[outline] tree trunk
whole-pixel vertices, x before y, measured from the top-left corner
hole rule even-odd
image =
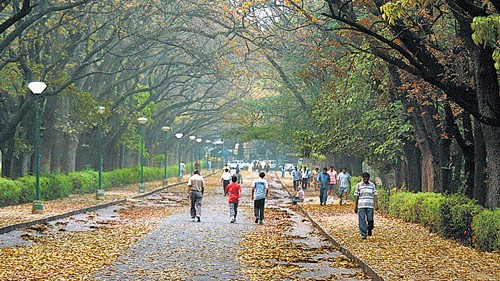
[[[461,150],[459,149],[455,149],[454,153],[452,154],[451,159],[453,167],[453,174],[451,183],[449,191],[449,193],[455,194],[455,193],[459,192],[461,186],[461,182],[462,162],[463,154]]]
[[[470,198],[474,198],[474,194],[475,174],[475,149],[474,130],[472,125],[472,121],[469,114],[465,114],[462,119],[463,119],[464,137],[464,148],[462,149],[464,160],[464,166],[465,188],[464,193]]]
[[[405,156],[407,163],[407,173],[406,171],[407,176],[406,180],[407,186],[407,190],[415,192],[419,192],[422,191],[422,167],[421,152],[417,146],[415,142],[407,142],[404,147]]]
[[[474,146],[475,162],[474,173],[475,171],[474,180],[474,189],[473,196],[481,205],[485,205],[486,201],[487,187],[486,180],[486,155],[485,144],[483,136],[482,127],[481,123],[475,119],[474,126],[474,130],[475,142]]]
[[[402,157],[397,158],[397,159],[394,171],[394,177],[395,187],[400,188],[406,187],[407,185],[406,178],[407,180],[407,170],[406,159],[399,159]]]
[[[492,58],[493,51],[490,47],[474,46],[473,52],[473,60],[475,68],[475,74],[479,109],[485,116],[498,116],[498,107],[500,104],[499,88],[497,71],[494,67],[494,62]],[[495,127],[483,124],[482,128],[487,159],[487,191],[485,205],[490,208],[494,208],[499,206],[500,193],[500,127]]]
[[[361,175],[364,171],[362,166],[363,160],[361,157],[354,156],[350,156],[352,157],[349,157],[350,167],[351,167],[352,175],[361,176]]]

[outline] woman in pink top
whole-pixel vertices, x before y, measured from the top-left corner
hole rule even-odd
[[[230,211],[231,223],[233,223],[236,221],[237,211],[240,196],[242,187],[237,183],[237,177],[233,175],[231,178],[231,183],[227,186],[228,200]]]

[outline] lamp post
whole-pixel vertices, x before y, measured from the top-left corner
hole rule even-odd
[[[181,164],[180,157],[180,141],[178,141],[177,150],[178,167],[179,175],[178,180],[180,181],[183,176],[183,174],[181,174],[181,167],[180,162]],[[183,133],[177,133],[176,132],[175,137],[179,140],[183,137]]]
[[[35,182],[36,194],[35,201],[33,202],[32,211],[33,214],[39,214],[43,213],[43,203],[40,198],[40,160],[41,156],[40,151],[40,131],[39,108],[39,95],[46,89],[47,85],[43,82],[29,82],[28,87],[32,92],[35,96],[35,158],[36,166],[35,170],[36,176]]]
[[[164,178],[163,180],[164,184],[168,184],[167,175],[167,135],[171,128],[167,126],[163,126],[162,129],[162,130],[165,134],[164,143]]]
[[[100,106],[96,108],[99,115],[99,120],[97,125],[98,133],[98,187],[96,193],[96,199],[102,199],[104,196],[104,191],[102,188],[102,166],[103,162],[102,155],[102,132],[101,128],[102,116],[103,115],[105,111],[105,107],[101,106]]]
[[[197,144],[197,148],[198,156],[197,154],[198,168],[201,176],[201,169],[202,171],[201,162],[200,143],[202,142],[202,138],[196,138],[196,142],[199,144]]]
[[[208,146],[210,145],[211,141],[212,140],[206,140],[207,147],[206,158],[207,156],[206,163],[206,170],[207,170],[206,174],[208,175],[209,171],[211,167],[210,156],[210,148]],[[210,165],[209,163],[210,161]]]
[[[192,175],[194,171],[193,168],[194,170],[194,165],[193,161],[194,159],[194,148],[191,152],[191,170],[190,174]],[[192,135],[188,137],[190,141],[195,141],[196,137],[197,136]]]
[[[140,162],[140,187],[139,192],[145,192],[144,175],[144,147],[145,129],[145,125],[147,121],[147,118],[140,116],[137,120],[140,126],[141,134],[141,143]]]
[[[217,140],[212,143],[218,147],[218,145],[222,145],[224,142],[221,140]],[[219,166],[218,163],[218,157],[216,157],[217,161],[217,165],[215,166]]]

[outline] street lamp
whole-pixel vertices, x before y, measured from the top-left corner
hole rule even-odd
[[[196,142],[198,143],[197,148],[198,155],[197,156],[198,168],[201,176],[202,171],[201,173],[202,168],[201,165],[200,147],[200,145],[201,141],[202,143],[202,138],[196,138]]]
[[[164,152],[164,178],[163,180],[164,184],[168,184],[167,175],[167,134],[170,130],[171,128],[167,126],[164,126],[161,128],[164,133],[165,133],[164,144],[165,147]]]
[[[210,145],[211,141],[212,140],[207,140],[205,141],[207,145],[207,149],[206,154],[205,152],[207,158],[206,161],[206,167],[207,173],[206,172],[207,176],[211,167],[211,162],[209,165],[210,159],[210,151],[208,146]]]
[[[98,188],[96,194],[96,199],[100,199],[104,197],[104,191],[102,188],[102,166],[103,162],[102,155],[102,129],[101,131],[102,115],[103,115],[105,111],[105,107],[101,106],[100,106],[96,108],[99,115],[99,120],[97,125],[98,133]]]
[[[182,180],[183,174],[181,174],[181,167],[180,162],[181,164],[180,157],[180,141],[178,141],[177,149],[178,167],[179,174],[178,181]],[[175,137],[180,140],[183,136],[183,133],[177,133],[176,132]]]
[[[219,139],[219,140],[213,142],[215,146],[221,145],[221,151],[222,151],[223,155],[223,159],[225,160],[224,151],[223,153],[222,149],[223,151],[223,146],[224,142],[223,141]],[[223,167],[225,164],[224,162]]]
[[[145,129],[145,125],[147,121],[147,118],[140,116],[137,120],[137,121],[140,125],[141,135],[141,143],[140,162],[140,188],[139,192],[145,192],[144,177],[144,147]]]
[[[192,150],[191,153],[191,175],[193,174],[194,170],[194,162],[193,164],[194,156],[194,150]],[[189,140],[192,141],[194,141],[196,138],[196,136],[192,135],[190,137],[189,135]]]
[[[35,170],[36,176],[35,184],[36,192],[36,197],[32,207],[32,214],[39,214],[43,213],[43,203],[40,198],[40,160],[41,156],[40,151],[40,131],[39,108],[39,95],[46,89],[47,85],[43,82],[29,82],[28,87],[32,92],[35,96],[35,160],[36,166]]]

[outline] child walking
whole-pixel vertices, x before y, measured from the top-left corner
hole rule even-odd
[[[239,200],[241,193],[241,186],[237,183],[238,179],[238,177],[234,175],[231,178],[231,183],[227,186],[228,200],[230,211],[231,223],[233,223],[236,221],[237,211]]]
[[[268,182],[264,179],[265,173],[260,171],[259,176],[260,178],[255,180],[252,184],[252,200],[254,200],[254,207],[255,223],[263,224],[264,216],[265,199],[268,193]]]

